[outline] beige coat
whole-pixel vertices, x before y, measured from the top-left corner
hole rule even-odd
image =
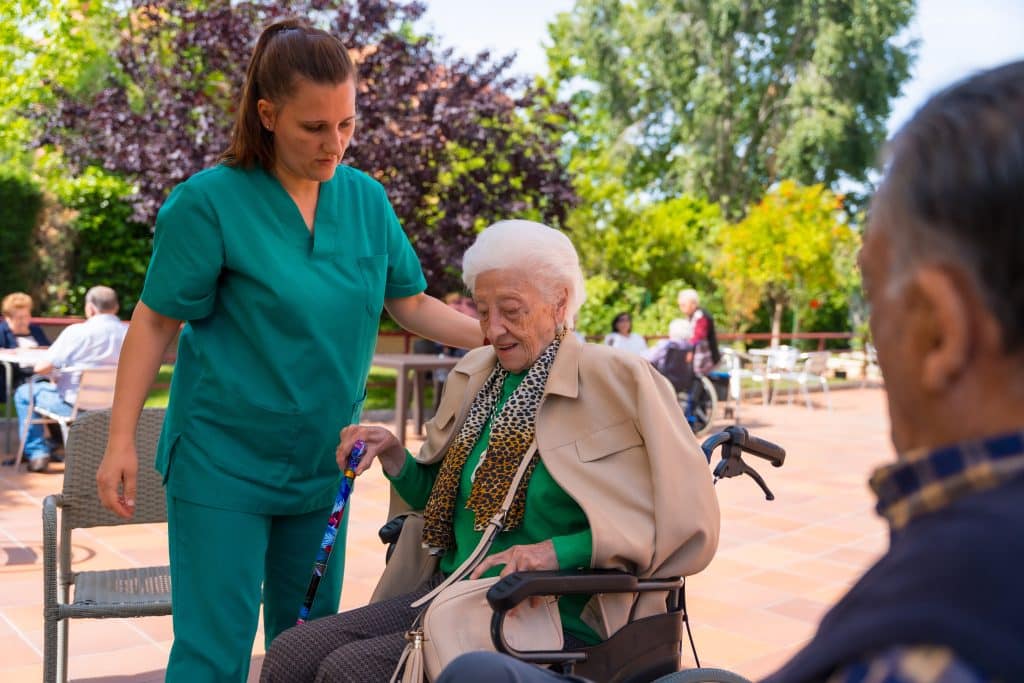
[[[583,344],[574,336],[567,334],[553,363],[537,418],[536,437],[540,456],[556,482],[577,501],[589,520],[593,536],[592,567],[621,569],[645,578],[695,574],[707,566],[716,550],[719,532],[719,510],[707,461],[689,428],[670,383],[641,357],[601,345]],[[437,413],[426,426],[427,438],[416,459],[426,465],[439,460],[468,414],[470,404],[497,362],[492,346],[472,350],[449,374]],[[592,600],[583,618],[605,638],[627,622],[632,597],[607,595]],[[641,617],[665,611],[664,594],[643,594],[636,615]],[[402,509],[402,501],[394,494],[392,512]]]

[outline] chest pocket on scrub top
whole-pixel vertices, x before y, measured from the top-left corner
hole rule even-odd
[[[385,290],[387,278],[387,270],[388,258],[386,253],[377,255],[365,256],[357,258],[358,267],[365,287],[364,298],[368,315],[374,318],[379,317],[383,308]]]

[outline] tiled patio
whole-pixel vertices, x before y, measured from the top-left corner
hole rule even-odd
[[[722,508],[722,540],[718,555],[708,570],[692,579],[687,592],[697,648],[704,664],[730,668],[753,679],[769,672],[810,636],[820,615],[886,547],[885,528],[872,511],[873,502],[865,483],[871,468],[892,458],[883,390],[854,389],[833,392],[834,411],[809,410],[799,405],[743,405],[743,423],[755,433],[786,446],[789,459],[780,471],[752,457],[778,499],[767,503],[753,481],[733,479],[722,482],[718,490]],[[41,499],[61,488],[60,464],[46,474],[15,473],[10,467],[0,471],[0,681],[39,681],[42,669]],[[127,620],[75,620],[70,627],[70,678],[79,681],[160,681],[171,640],[170,617]],[[376,469],[358,482],[353,499],[343,608],[364,605],[383,566],[383,552],[375,533],[387,514],[387,485]],[[165,529],[160,525],[76,531],[76,569],[167,563]],[[257,678],[263,638],[258,634],[251,679]]]

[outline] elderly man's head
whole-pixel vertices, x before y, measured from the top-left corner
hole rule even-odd
[[[860,260],[871,309],[871,327],[888,390],[894,442],[898,450],[933,446],[1020,427],[1024,419],[1024,209],[1024,61],[977,75],[933,97],[889,144],[886,177],[874,199]]]
[[[692,316],[699,306],[699,296],[696,290],[692,289],[685,289],[680,291],[677,297],[677,303],[681,312],[688,317]]]
[[[520,220],[497,222],[484,230],[465,254],[463,262],[464,281],[472,293],[484,335],[493,344],[501,365],[510,371],[520,371],[530,366],[562,328],[569,328],[585,297],[584,283],[577,253],[571,242],[563,233],[538,223]]]
[[[85,298],[85,309],[86,317],[91,317],[98,314],[116,314],[119,309],[119,301],[116,293],[112,288],[105,286],[94,286],[87,291]]]

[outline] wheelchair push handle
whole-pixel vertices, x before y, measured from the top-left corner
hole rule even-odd
[[[722,458],[712,471],[716,482],[720,479],[746,475],[752,478],[764,492],[767,500],[774,500],[774,496],[759,473],[743,460],[742,455],[746,452],[767,460],[775,467],[781,467],[785,460],[785,451],[780,446],[749,434],[745,427],[731,426],[717,434],[713,435],[703,442],[702,449],[710,464],[713,450],[722,446]]]
[[[741,447],[744,451],[769,461],[773,467],[781,467],[785,460],[785,450],[778,445],[750,434],[746,428],[736,425],[727,427],[727,431],[732,433],[732,441]]]

